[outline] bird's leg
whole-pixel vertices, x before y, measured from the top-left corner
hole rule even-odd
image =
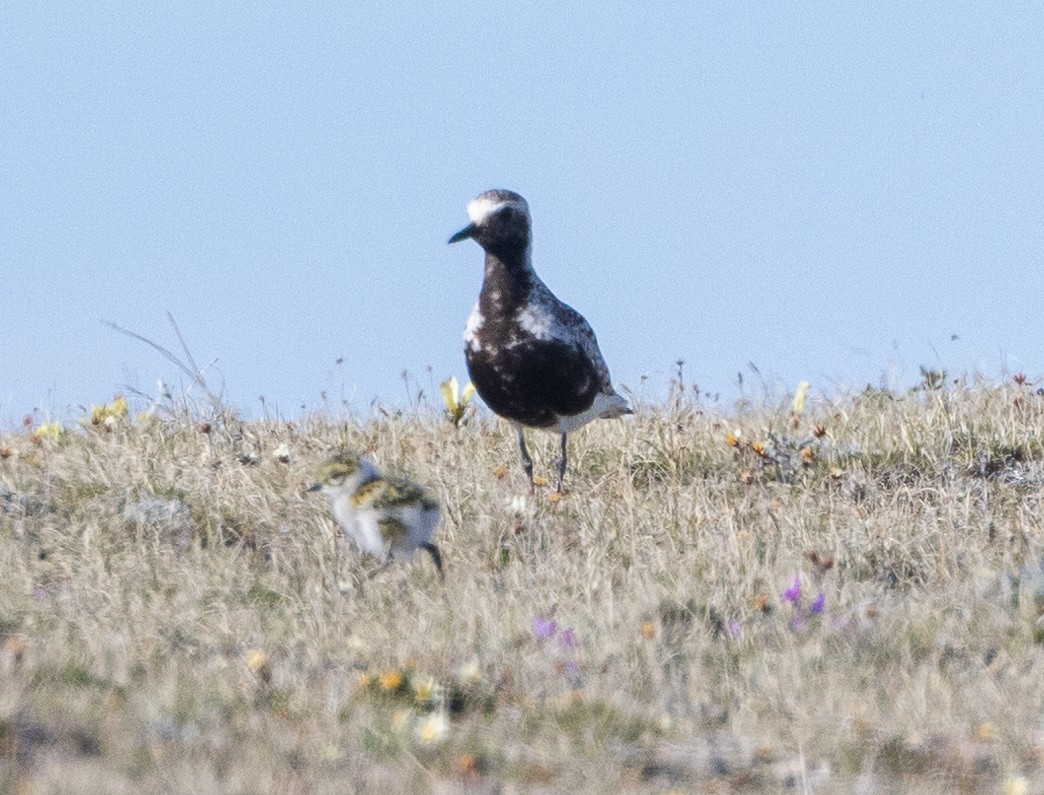
[[[519,428],[518,433],[519,446],[523,463],[523,468],[529,480],[531,489],[531,494],[535,492],[535,486],[533,476],[533,462],[526,446],[523,429]]]
[[[430,554],[438,571],[440,578],[445,582],[445,577],[444,573],[441,553],[438,547],[434,543],[428,542],[423,542],[418,546]]]
[[[567,467],[567,434],[562,432],[561,439],[561,457],[558,463],[558,475],[557,492],[561,494],[564,475]]]

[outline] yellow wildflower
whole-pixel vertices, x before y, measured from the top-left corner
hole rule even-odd
[[[436,682],[434,678],[430,676],[422,675],[423,676],[411,677],[411,682],[414,692],[415,700],[420,703],[426,703],[432,701],[434,697],[436,689]]]
[[[35,444],[41,444],[46,438],[56,442],[65,434],[60,422],[53,422],[39,425],[35,428],[31,436],[31,441]]]
[[[121,395],[116,395],[112,403],[101,406],[92,406],[90,422],[91,426],[101,426],[110,431],[122,417],[128,416],[128,405],[126,399]]]
[[[449,722],[444,712],[439,710],[431,713],[418,721],[416,727],[416,737],[418,742],[423,745],[434,745],[444,740],[449,731]]]
[[[803,413],[810,388],[810,383],[806,381],[801,381],[798,386],[793,399],[793,413],[798,416]]]
[[[403,679],[402,674],[397,670],[392,670],[381,673],[378,679],[378,684],[381,689],[389,692],[397,690],[401,686]]]
[[[272,675],[270,665],[270,659],[268,653],[261,649],[255,649],[247,652],[246,660],[248,669],[263,683],[267,684],[271,681]]]
[[[447,416],[456,428],[467,423],[469,404],[475,394],[475,387],[470,381],[465,385],[462,394],[459,390],[457,378],[453,376],[440,385],[446,409]]]

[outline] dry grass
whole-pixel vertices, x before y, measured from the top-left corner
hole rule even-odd
[[[191,412],[74,430],[57,439],[16,433],[0,438],[0,789],[33,792],[615,791],[1044,792],[1044,514],[1044,398],[1025,385],[978,385],[895,394],[871,392],[811,403],[798,417],[788,404],[715,409],[676,392],[666,406],[640,406],[634,419],[594,425],[573,436],[569,494],[555,502],[547,487],[528,497],[510,429],[490,419],[456,428],[432,412],[362,421],[239,422],[227,411],[202,424]],[[425,558],[369,578],[356,550],[336,533],[322,498],[303,492],[318,461],[341,444],[370,450],[381,467],[428,483],[444,504],[445,587]],[[553,472],[554,439],[533,437],[539,471]]]

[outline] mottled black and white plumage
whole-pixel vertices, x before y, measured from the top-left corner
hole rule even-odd
[[[479,195],[467,207],[471,223],[450,238],[450,244],[471,237],[485,249],[485,274],[479,299],[468,320],[464,336],[467,367],[476,390],[493,412],[517,425],[523,465],[532,487],[532,462],[525,444],[523,429],[529,427],[561,432],[561,457],[558,468],[558,491],[567,466],[566,443],[568,433],[596,418],[611,418],[631,413],[625,399],[615,391],[591,326],[579,313],[558,299],[535,273],[531,261],[531,221],[527,203],[521,195],[507,190],[490,190]]]

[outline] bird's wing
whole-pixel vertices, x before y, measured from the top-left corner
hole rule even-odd
[[[562,320],[564,334],[583,352],[584,356],[590,360],[602,391],[610,394],[614,392],[611,382],[609,371],[598,345],[597,339],[593,329],[586,319],[569,305],[559,302],[561,311],[559,316]]]
[[[380,499],[387,487],[387,482],[382,477],[375,477],[360,484],[351,496],[350,501],[352,510],[361,510],[373,507],[378,499]]]
[[[436,501],[420,485],[401,478],[392,477],[385,479],[385,487],[374,501],[374,507],[381,509],[397,508],[416,505],[424,509],[437,507]]]

